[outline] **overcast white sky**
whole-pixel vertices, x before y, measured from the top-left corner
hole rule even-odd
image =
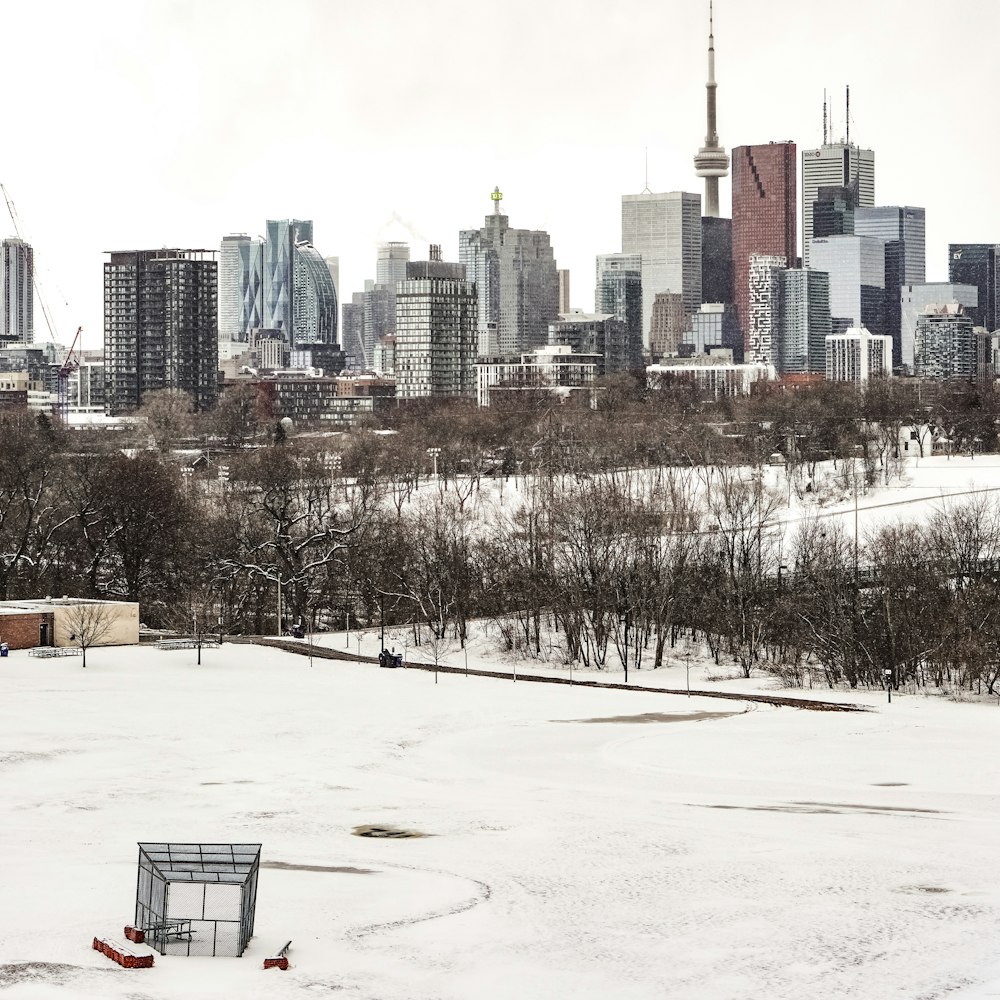
[[[704,139],[707,0],[512,0],[491,4],[450,0],[72,0],[0,0],[0,61],[4,82],[0,175],[25,225],[62,342],[82,323],[88,348],[102,344],[102,251],[163,246],[214,248],[229,231],[262,232],[265,218],[313,218],[318,250],[341,257],[342,299],[374,274],[375,244],[384,239],[409,239],[416,259],[426,256],[426,241],[442,242],[446,259],[457,259],[458,229],[479,227],[498,183],[513,226],[549,230],[559,265],[572,269],[572,305],[592,308],[594,254],[620,249],[620,194],[642,190],[646,146],[651,190],[701,190],[690,161]],[[726,148],[784,138],[808,149],[821,141],[823,88],[832,89],[835,132],[842,132],[844,84],[851,83],[852,139],[876,150],[876,203],[924,205],[928,213],[928,280],[945,279],[948,241],[1000,241],[1000,202],[994,192],[999,141],[993,111],[1000,76],[995,55],[1000,6],[992,0],[840,0],[836,7],[811,0],[715,0],[720,139]],[[36,340],[48,339],[43,317],[36,313]],[[13,231],[0,205],[0,234]],[[730,191],[725,181],[720,199],[728,216]]]

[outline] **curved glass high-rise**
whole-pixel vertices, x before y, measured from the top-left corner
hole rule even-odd
[[[338,303],[336,289],[328,265],[322,255],[310,243],[300,242],[294,246],[293,298],[292,307],[293,346],[304,343],[333,345],[337,343],[338,323]]]

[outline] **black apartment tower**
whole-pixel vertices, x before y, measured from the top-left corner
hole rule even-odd
[[[218,373],[218,323],[217,316],[218,276],[214,250],[160,249],[141,251],[111,252],[104,266],[104,341],[106,376],[106,413],[112,416],[137,409],[148,391],[170,389],[187,392],[195,410],[210,409],[216,401]]]

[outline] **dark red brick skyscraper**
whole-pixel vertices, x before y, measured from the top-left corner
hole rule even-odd
[[[746,344],[749,322],[749,261],[751,254],[765,254],[785,257],[789,267],[797,267],[797,216],[796,145],[792,142],[775,142],[764,145],[740,146],[732,150],[732,234],[734,297],[738,320]]]

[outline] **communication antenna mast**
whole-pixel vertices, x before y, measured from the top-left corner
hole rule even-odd
[[[648,145],[644,151],[644,158],[645,162],[644,173],[644,188],[642,193],[651,193],[648,183]]]
[[[846,87],[846,139],[847,145],[850,145],[850,87],[848,83]]]
[[[824,88],[823,101],[823,144],[824,146],[828,144],[828,122],[827,99],[827,92]]]

